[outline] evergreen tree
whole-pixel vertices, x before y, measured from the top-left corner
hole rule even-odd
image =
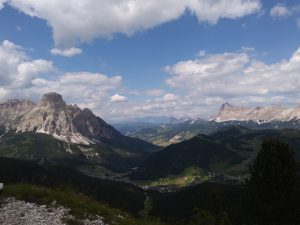
[[[294,159],[294,152],[288,145],[275,140],[267,140],[262,143],[261,149],[254,162],[250,167],[250,178],[248,182],[249,190],[251,191],[252,207],[254,215],[252,215],[255,219],[257,224],[269,225],[278,224],[296,224],[295,219],[295,211],[297,208],[294,203],[296,178],[296,163]]]
[[[223,213],[224,212],[228,210],[228,201],[223,191],[217,189],[210,192],[206,200],[205,209],[206,209],[211,212],[214,217],[218,220],[220,219]]]
[[[193,215],[194,213],[192,220],[189,225],[215,225],[215,219],[210,212],[205,210],[201,210],[197,208],[196,207],[193,211]]]
[[[220,225],[232,225],[232,224],[229,219],[228,214],[225,212],[223,212],[221,216],[221,218],[219,224]]]

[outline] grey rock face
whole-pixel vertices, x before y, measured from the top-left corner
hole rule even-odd
[[[43,95],[39,103],[39,106],[42,107],[56,108],[57,109],[66,107],[66,104],[63,99],[61,95],[57,93],[53,92],[49,93],[47,93]]]
[[[100,118],[95,116],[90,110],[85,108],[74,116],[73,121],[74,126],[75,126],[80,133],[92,140],[101,141],[101,138],[111,139],[118,138],[121,134],[112,127],[112,126],[108,125],[105,121]]]
[[[0,104],[0,124],[6,126],[12,125],[13,120],[16,124],[21,115],[27,112],[32,110],[35,106],[36,104],[27,99],[21,100],[15,99],[11,99],[5,102],[1,103]]]
[[[122,135],[100,118],[96,116],[88,109],[81,109],[75,105],[67,105],[60,94],[54,93],[48,93],[43,95],[39,103],[36,104],[28,100],[22,100],[12,99],[0,104],[0,125],[4,126],[8,129],[18,132],[34,131],[34,132],[50,134],[56,138],[67,142],[79,144],[90,144],[96,142],[100,142],[103,140],[109,140],[120,137]]]
[[[218,122],[233,121],[252,121],[259,122],[282,121],[289,121],[295,119],[300,119],[300,107],[292,108],[285,108],[281,106],[273,106],[263,107],[249,108],[241,106],[234,106],[226,103],[221,106],[219,113],[212,119]]]

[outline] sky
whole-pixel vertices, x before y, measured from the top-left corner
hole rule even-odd
[[[213,0],[51,0],[0,0],[0,101],[12,98],[30,98],[37,102],[42,94],[55,91],[61,94],[67,103],[89,108],[102,118],[109,121],[118,121],[149,116],[166,116],[200,118],[208,118],[216,113],[222,103],[228,102],[234,105],[255,106],[280,105],[287,107],[297,107],[300,103],[300,0]]]

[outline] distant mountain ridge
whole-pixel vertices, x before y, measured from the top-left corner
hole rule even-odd
[[[211,119],[217,122],[236,121],[249,121],[262,122],[279,121],[283,121],[300,120],[300,107],[291,108],[287,108],[280,106],[274,106],[260,107],[252,108],[240,106],[234,106],[228,103],[226,103],[221,106],[220,110],[216,116]]]
[[[170,122],[158,124],[143,124],[139,126],[128,123],[120,127],[121,132],[129,136],[139,138],[157,145],[165,146],[187,140],[201,133],[204,134],[210,134],[225,127],[233,125],[239,125],[247,128],[261,130],[265,130],[273,129],[277,130],[293,128],[294,129],[300,129],[300,107],[290,108],[285,108],[281,106],[272,106],[251,108],[242,106],[234,106],[228,103],[224,103],[220,108],[219,112],[209,120],[199,119],[186,119],[178,120],[175,122],[170,121]]]
[[[159,124],[168,123],[172,123],[176,124],[177,123],[181,123],[190,119],[186,117],[181,117],[163,116],[147,116],[145,117],[139,117],[122,121],[116,122],[113,124],[121,125],[130,123],[133,124],[137,124],[141,123],[148,124]]]

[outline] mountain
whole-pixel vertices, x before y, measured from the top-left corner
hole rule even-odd
[[[27,99],[21,101],[16,99],[10,100],[0,104],[0,123],[9,130],[14,130],[17,132],[24,132],[33,131],[37,133],[42,133],[49,134],[56,138],[67,142],[79,144],[91,144],[102,141],[116,139],[122,137],[120,133],[100,118],[96,116],[88,109],[81,109],[75,105],[67,105],[60,94],[54,93],[48,93],[43,95],[39,103],[36,104]]]
[[[201,169],[201,171],[235,175],[241,175],[246,173],[250,162],[255,158],[260,146],[264,139],[275,138],[291,145],[296,151],[296,155],[297,159],[300,159],[300,131],[291,129],[277,130],[253,130],[238,126],[229,126],[209,135],[198,135],[191,139],[180,143],[171,145],[158,152],[155,153],[148,157],[146,161],[132,175],[132,179],[151,180],[155,180],[173,175],[180,175],[189,168],[196,167]]]
[[[281,106],[273,106],[263,107],[249,108],[241,106],[235,106],[228,104],[230,103],[226,103],[221,106],[219,113],[211,119],[217,122],[234,121],[253,121],[257,122],[264,123],[272,121],[281,121],[300,120],[300,107],[292,108],[285,108]]]
[[[300,107],[292,108],[288,109],[280,106],[274,106],[250,108],[241,106],[234,106],[228,103],[224,103],[220,108],[219,112],[209,120],[198,119],[188,120],[179,120],[175,123],[148,124],[146,123],[135,126],[129,123],[128,123],[126,127],[122,126],[122,130],[126,135],[144,140],[160,146],[165,146],[187,140],[199,134],[210,134],[220,129],[233,125],[237,125],[252,129],[260,130],[271,129],[278,129],[278,130],[290,128],[296,129],[300,129]]]
[[[75,105],[67,105],[60,94],[54,93],[46,93],[37,104],[27,99],[23,100],[12,99],[0,104],[0,156],[30,160],[38,162],[67,162],[72,161],[72,165],[76,160],[76,164],[90,164],[102,166],[114,170],[125,170],[137,165],[156,149],[156,146],[135,138],[125,136],[103,120],[95,115],[88,109],[81,109]]]

